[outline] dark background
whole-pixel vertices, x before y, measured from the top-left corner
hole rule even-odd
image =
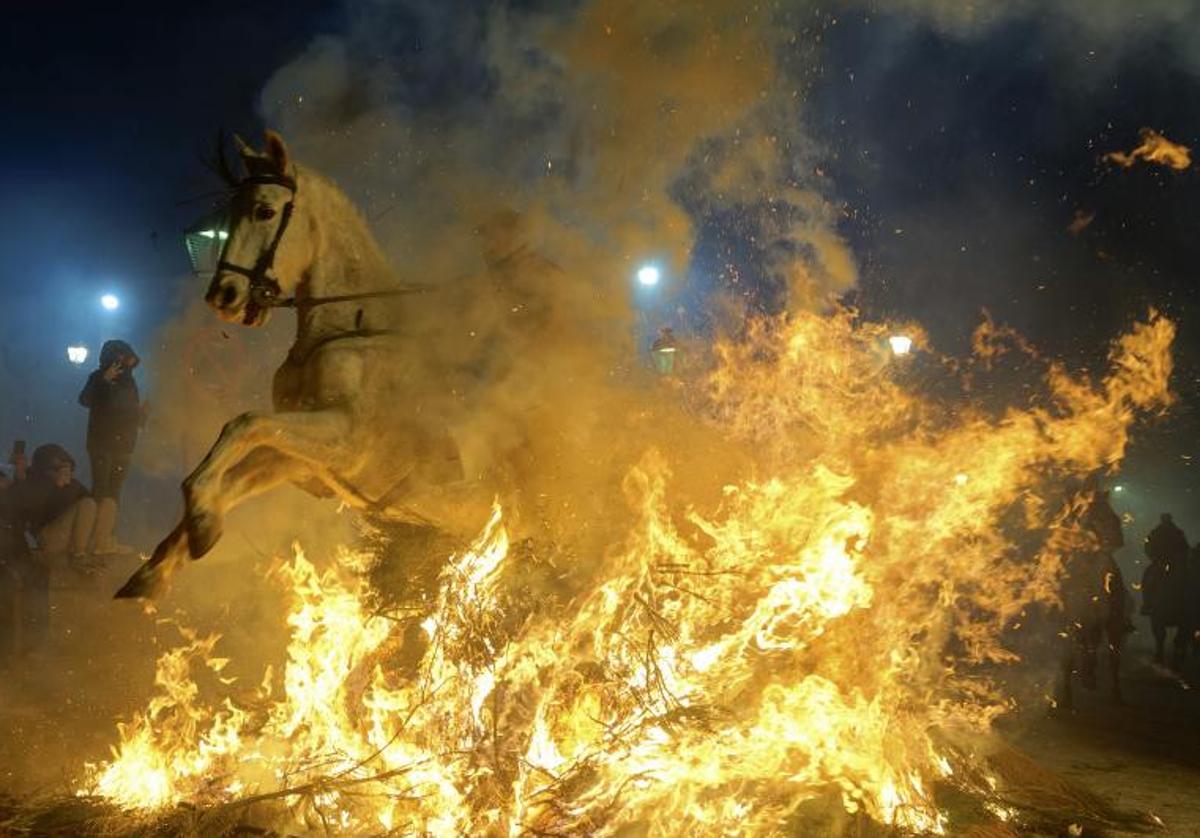
[[[913,318],[927,326],[940,352],[963,354],[982,309],[1022,331],[1047,353],[1077,368],[1099,369],[1109,339],[1153,305],[1179,322],[1176,411],[1140,430],[1124,472],[1120,505],[1142,525],[1166,508],[1200,534],[1200,509],[1193,487],[1198,398],[1196,289],[1198,174],[1142,165],[1124,171],[1100,162],[1103,152],[1132,148],[1143,125],[1194,148],[1200,135],[1200,80],[1188,56],[1149,27],[1132,36],[1076,37],[1047,16],[1014,14],[978,33],[950,33],[923,18],[871,11],[859,3],[816,3],[823,49],[819,74],[805,80],[807,136],[819,145],[823,188],[844,208],[840,229],[860,259],[860,287],[850,296],[868,315]],[[296,0],[288,3],[107,4],[102,10],[52,2],[8,8],[0,32],[0,300],[0,437],[62,442],[82,455],[84,412],[74,401],[85,372],[66,363],[65,345],[119,335],[132,340],[148,359],[174,350],[153,340],[158,328],[198,293],[179,234],[207,205],[194,199],[215,186],[199,162],[219,127],[256,132],[258,98],[267,79],[319,34],[345,28],[354,5]],[[435,108],[439,97],[482,95],[488,80],[478,66],[427,52],[425,3],[413,2],[409,29],[392,42],[400,64],[414,69],[413,105]],[[736,218],[700,218],[694,271],[721,277],[728,262],[753,283],[758,263]],[[456,3],[455,14],[477,26],[481,3]],[[124,304],[111,315],[100,310],[98,296],[111,290]],[[1066,231],[1077,211],[1096,215],[1081,234]]]

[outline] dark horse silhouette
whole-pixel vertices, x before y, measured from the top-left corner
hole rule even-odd
[[[1123,645],[1129,629],[1130,600],[1121,571],[1112,553],[1125,544],[1120,518],[1110,504],[1107,491],[1089,489],[1077,496],[1052,538],[1052,546],[1063,551],[1065,557],[1065,576],[1062,592],[1065,616],[1068,622],[1061,662],[1062,667],[1059,706],[1066,710],[1074,707],[1072,676],[1077,670],[1084,686],[1092,690],[1097,687],[1098,650],[1102,640],[1107,640],[1111,696],[1114,701],[1121,702],[1120,664]]]

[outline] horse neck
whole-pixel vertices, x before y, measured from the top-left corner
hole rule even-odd
[[[387,260],[361,214],[338,187],[322,176],[309,172],[301,172],[298,191],[305,199],[310,227],[310,235],[314,236],[314,256],[297,295],[299,300],[367,294],[387,290],[397,283]],[[383,310],[389,308],[388,298],[366,298],[360,300],[316,306],[301,310],[298,323],[298,338],[319,337],[330,332],[382,325],[377,321],[384,319]]]

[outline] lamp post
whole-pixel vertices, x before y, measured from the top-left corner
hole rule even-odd
[[[909,336],[898,334],[887,338],[893,355],[897,357],[907,356],[911,353],[913,341]]]

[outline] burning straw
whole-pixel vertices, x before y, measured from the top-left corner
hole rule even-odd
[[[1119,462],[1134,417],[1167,406],[1173,324],[1154,313],[1113,344],[1107,377],[1094,384],[1052,364],[1046,371],[1050,400],[1040,408],[1010,408],[998,421],[956,405],[939,406],[904,384],[887,362],[886,329],[843,312],[827,317],[799,314],[758,324],[745,341],[719,345],[717,366],[703,383],[706,420],[755,452],[755,474],[732,481],[714,508],[679,509],[672,499],[672,452],[652,450],[628,469],[623,489],[631,514],[586,582],[556,599],[517,596],[537,545],[511,549],[500,507],[475,542],[446,563],[420,615],[381,614],[364,575],[373,557],[345,550],[322,573],[298,551],[277,575],[291,590],[289,660],[248,699],[204,705],[192,674],[198,664],[220,672],[216,638],[193,636],[160,659],[157,698],[122,730],[111,761],[89,768],[79,793],[114,819],[216,833],[237,822],[334,833],[527,834],[610,833],[638,823],[651,834],[802,831],[816,816],[832,829],[886,828],[908,833],[1009,834],[1038,825],[1146,826],[1044,773],[987,736],[992,721],[1014,707],[1003,677],[1017,660],[1008,640],[1026,608],[1057,609],[1066,557],[1048,546],[1034,555],[1018,547],[1018,532],[1039,532],[1054,520],[1053,484]],[[113,828],[90,807],[91,828]]]

